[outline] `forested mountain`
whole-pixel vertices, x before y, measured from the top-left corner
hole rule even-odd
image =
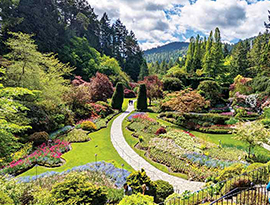
[[[168,62],[172,59],[175,62],[179,57],[184,55],[186,54],[189,43],[185,42],[174,42],[172,43],[171,43],[144,51],[144,56],[145,58],[148,63],[158,61],[160,64],[164,59],[167,63]]]
[[[43,53],[48,53],[50,52],[57,53],[60,60],[65,63],[69,63],[76,68],[74,72],[76,75],[80,75],[85,79],[89,79],[96,71],[99,64],[97,55],[114,57],[119,63],[123,71],[127,73],[132,79],[136,81],[139,75],[141,66],[145,64],[142,56],[142,52],[139,46],[135,35],[132,31],[128,31],[122,22],[118,20],[111,25],[110,19],[105,12],[100,20],[87,0],[82,0],[66,1],[62,0],[58,1],[44,0],[22,0],[18,1],[4,0],[0,2],[0,23],[1,27],[0,44],[0,56],[8,52],[6,45],[4,43],[10,36],[9,31],[33,34],[33,38],[36,42],[38,46],[38,50]]]

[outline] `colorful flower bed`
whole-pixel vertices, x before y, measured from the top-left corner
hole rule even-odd
[[[65,152],[69,151],[70,150],[70,146],[69,142],[58,140],[56,140],[49,144],[51,145],[46,145],[45,143],[41,145],[31,154],[24,158],[17,161],[13,161],[8,165],[2,169],[0,170],[0,174],[8,174],[17,175],[23,172],[37,164],[45,166],[59,166],[61,163],[61,155]]]
[[[209,168],[219,168],[224,169],[226,167],[230,166],[235,163],[230,161],[225,161],[217,159],[214,159],[205,155],[203,155],[196,153],[192,153],[190,154],[186,154],[181,157],[183,157],[187,159],[189,161],[200,166],[205,166]]]
[[[155,120],[149,117],[146,113],[140,112],[139,113],[135,113],[130,115],[128,118],[129,121],[144,120],[146,120],[150,122],[156,122]]]
[[[127,178],[130,174],[127,170],[114,167],[114,165],[110,163],[107,163],[103,161],[95,163],[89,163],[85,165],[74,167],[73,168],[59,173],[54,171],[46,172],[36,176],[30,176],[20,177],[16,180],[21,183],[28,183],[37,179],[43,179],[41,178],[56,176],[56,175],[60,176],[69,174],[69,173],[77,171],[77,172],[90,171],[95,171],[99,173],[103,173],[113,181],[116,187],[122,187],[124,183],[125,183]]]

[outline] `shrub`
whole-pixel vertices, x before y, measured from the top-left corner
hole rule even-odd
[[[166,91],[180,91],[184,86],[182,82],[182,81],[175,77],[167,77],[162,80],[165,92]]]
[[[0,191],[0,204],[6,204],[10,205],[14,204],[13,200],[6,194],[4,192]]]
[[[113,95],[111,104],[113,109],[115,109],[122,110],[122,106],[124,98],[123,84],[121,83],[117,83],[116,88]]]
[[[166,129],[163,127],[162,127],[158,129],[155,134],[158,135],[167,133]]]
[[[221,99],[221,88],[217,83],[217,82],[209,80],[204,81],[200,82],[200,84],[197,89],[198,89],[198,91],[206,100],[210,100],[211,104],[211,106],[213,106],[218,103]]]
[[[248,172],[261,168],[265,166],[263,163],[254,163],[250,165],[246,168],[247,169],[242,172]]]
[[[174,193],[174,189],[172,185],[165,181],[161,180],[157,180],[156,182],[155,180],[156,187],[157,185],[156,192],[156,200],[154,200],[158,203],[164,202],[167,197]]]
[[[127,98],[135,98],[136,97],[136,93],[132,90],[126,89],[124,91],[124,97]]]
[[[119,205],[155,205],[153,198],[153,197],[145,195],[143,195],[140,193],[137,194],[137,195],[125,196],[121,202],[120,201]]]
[[[266,118],[268,119],[262,119],[261,121],[263,125],[267,128],[269,128],[270,126],[270,119]]]
[[[85,121],[81,123],[81,127],[83,130],[92,131],[97,130],[97,128],[95,124],[91,121]]]
[[[57,184],[53,186],[51,193],[53,200],[56,204],[72,204],[77,205],[81,204],[100,205],[106,204],[107,199],[106,192],[101,188],[96,186],[89,182],[86,176],[85,175],[72,173],[73,174],[68,175],[64,181]]]
[[[239,122],[239,120],[235,118],[232,117],[228,120],[224,122],[228,125],[233,125]]]
[[[147,189],[145,194],[152,196],[155,196],[156,192],[156,187],[155,183],[151,181],[151,180],[146,174],[145,170],[143,169],[140,170],[142,171],[135,171],[130,174],[127,179],[127,183],[132,189],[134,194],[141,193],[142,193],[142,185],[144,184],[149,188]]]
[[[232,165],[232,166],[224,168],[219,174],[219,176],[217,178],[218,181],[221,181],[232,178],[236,176],[240,175],[245,168],[243,164],[239,163],[235,164]]]
[[[72,130],[73,128],[74,127],[67,125],[69,126],[66,126],[58,130],[57,130],[54,132],[50,134],[50,138],[53,139],[54,139],[62,135],[66,134]]]
[[[124,191],[122,189],[118,189],[108,188],[106,187],[107,196],[108,200],[107,198],[107,204],[117,204],[123,199],[124,195]]]
[[[73,129],[72,131],[67,134],[67,135],[62,137],[61,139],[62,139],[69,142],[85,142],[90,140],[90,138],[87,131],[85,131],[81,129]]]
[[[137,103],[137,109],[140,110],[146,110],[147,108],[147,97],[146,88],[145,84],[141,84],[139,90],[138,98]]]
[[[29,138],[32,142],[33,140],[34,146],[42,145],[40,144],[47,142],[49,139],[49,134],[46,132],[36,132],[32,134],[32,136],[31,134]]]
[[[168,99],[167,100],[166,98],[164,103],[162,103],[161,109],[164,111],[170,111],[189,112],[198,112],[206,108],[210,105],[210,102],[205,100],[205,98],[200,95],[197,91],[190,89],[185,89],[185,90],[178,92],[173,93],[168,95]]]

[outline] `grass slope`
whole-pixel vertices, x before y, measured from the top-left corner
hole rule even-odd
[[[133,171],[132,167],[127,164],[119,155],[112,145],[110,138],[110,132],[113,121],[116,117],[109,122],[108,127],[98,131],[90,134],[91,141],[83,143],[72,143],[72,150],[61,156],[67,161],[63,166],[55,168],[48,168],[40,166],[37,167],[37,173],[40,174],[48,171],[52,171],[61,172],[73,168],[73,167],[83,165],[88,163],[95,162],[95,154],[97,154],[97,161],[104,161],[112,163],[117,167],[121,169],[121,165],[124,164],[124,168],[129,171]],[[32,168],[19,176],[27,176],[36,174],[36,168]],[[123,110],[126,110],[128,106],[128,100],[130,99],[125,99],[123,106]]]

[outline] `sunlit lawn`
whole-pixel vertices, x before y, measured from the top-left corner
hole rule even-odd
[[[124,168],[130,171],[134,170],[119,156],[117,152],[114,148],[111,142],[110,137],[110,132],[111,126],[113,121],[116,117],[108,123],[108,127],[99,131],[90,134],[91,141],[83,143],[72,143],[72,150],[61,156],[67,161],[63,166],[55,168],[49,168],[38,166],[37,170],[38,174],[40,174],[48,171],[52,171],[61,172],[73,168],[73,167],[83,165],[88,163],[95,162],[95,154],[97,154],[97,161],[104,161],[112,163],[117,167],[121,168],[121,165],[124,164]],[[33,168],[19,176],[23,176],[34,175],[36,174],[36,168]],[[127,109],[129,99],[125,99],[123,106],[123,110]]]

